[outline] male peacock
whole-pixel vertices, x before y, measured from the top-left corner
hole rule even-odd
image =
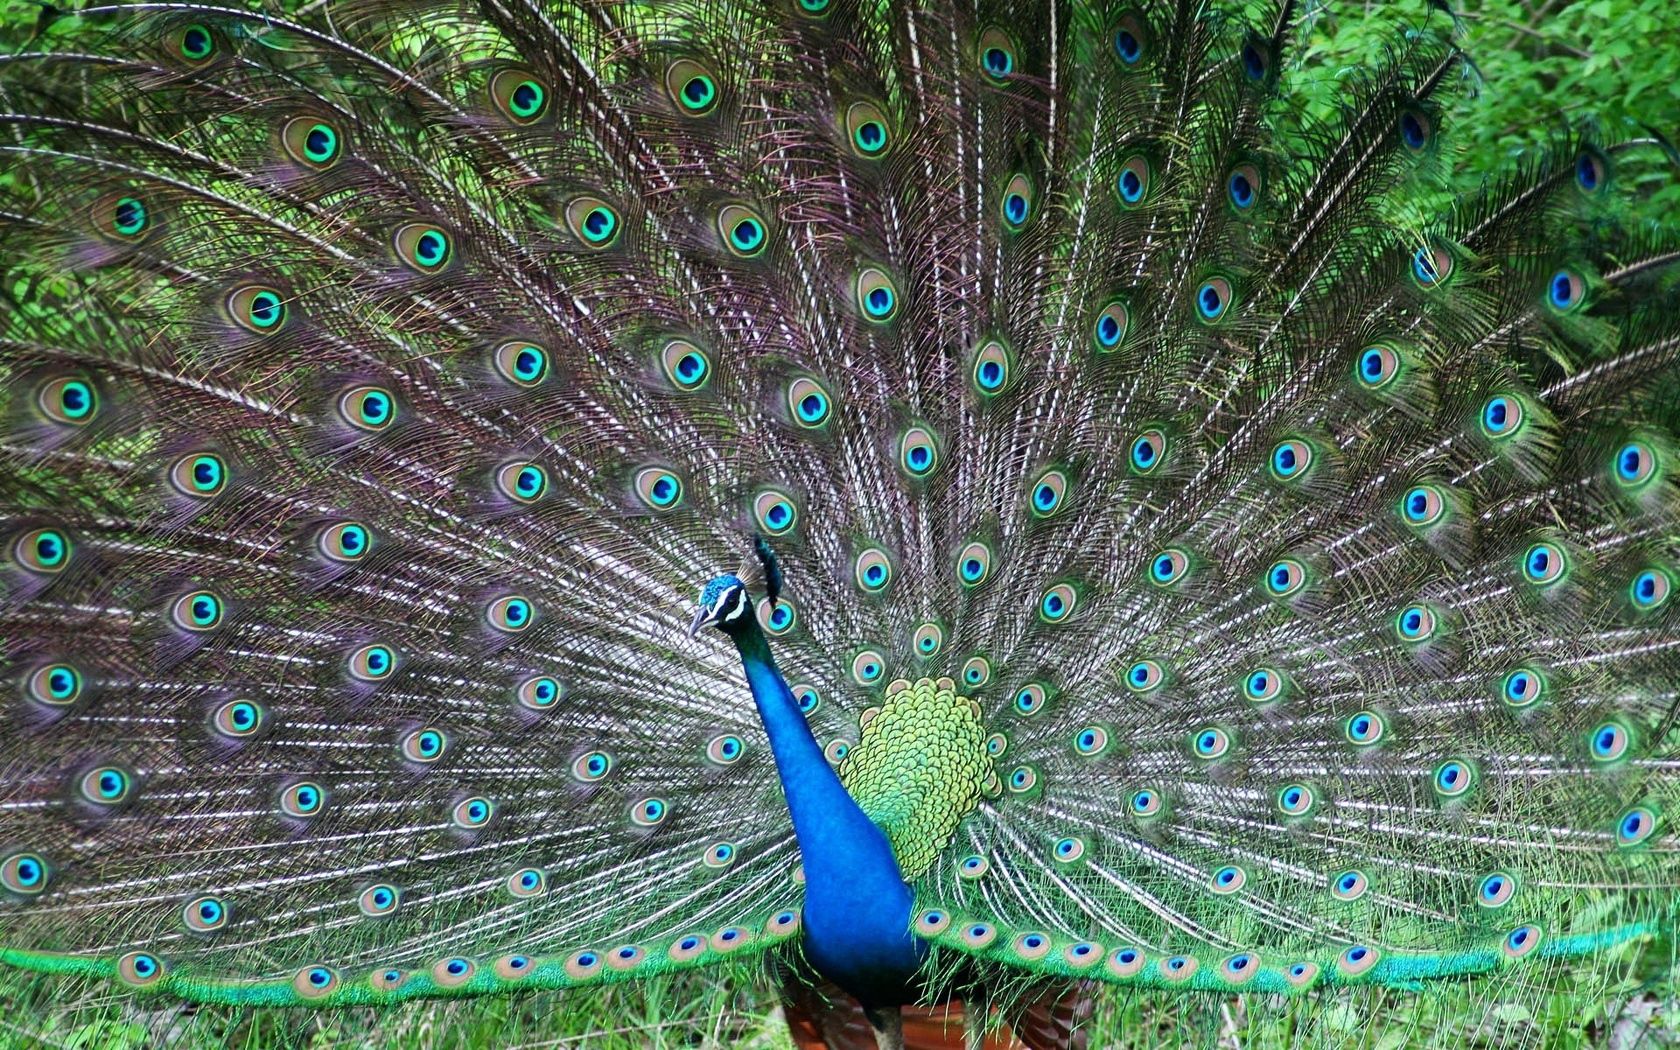
[[[1438,158],[1439,102],[1462,78],[1459,57],[1421,35],[1349,82],[1341,115],[1320,123],[1275,105],[1293,7],[1243,27],[1182,2],[675,0],[332,1],[295,16],[186,2],[125,3],[43,20],[42,44],[0,60],[4,572],[0,617],[13,690],[0,717],[0,959],[14,967],[194,1001],[335,1006],[585,986],[783,956],[854,994],[890,1046],[899,1005],[959,990],[1018,1005],[1075,980],[1158,988],[1289,992],[1477,974],[1519,982],[1564,965],[1602,974],[1611,948],[1673,928],[1680,858],[1679,602],[1672,600],[1680,551],[1680,249],[1636,222],[1613,189],[1616,164],[1647,145],[1572,136],[1421,230],[1384,224],[1381,200]]]

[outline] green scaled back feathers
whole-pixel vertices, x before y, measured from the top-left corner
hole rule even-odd
[[[1001,995],[1043,975],[1141,986],[1278,991],[1606,966],[1606,949],[1673,929],[1680,874],[1679,450],[1680,248],[1630,218],[1613,176],[1632,144],[1572,135],[1420,231],[1383,225],[1376,206],[1442,150],[1441,102],[1460,83],[1461,58],[1422,34],[1350,81],[1341,113],[1277,146],[1270,131],[1294,10],[1243,27],[1187,3],[924,4],[805,0],[469,4],[342,1],[301,17],[162,2],[87,11],[57,49],[0,57],[0,257],[16,308],[1,314],[0,634],[11,692],[0,706],[0,963],[198,1001],[330,1006],[570,987],[797,955],[801,871],[773,762],[732,652],[685,632],[695,589],[767,536],[786,573],[786,597],[754,610],[815,733],[911,879],[931,990],[979,975]]]

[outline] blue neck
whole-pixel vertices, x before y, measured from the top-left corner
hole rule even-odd
[[[854,801],[827,760],[780,673],[754,617],[749,615],[728,629],[741,656],[749,686],[768,736],[799,845],[806,881],[803,921],[805,954],[819,972],[870,1007],[896,1006],[915,999],[912,979],[926,949],[910,932],[911,894],[900,873],[887,838]]]

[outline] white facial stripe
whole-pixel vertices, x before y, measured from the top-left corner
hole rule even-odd
[[[737,591],[733,588],[726,588],[719,594],[708,612],[708,620],[717,621],[721,618],[722,608]]]
[[[736,590],[734,593],[736,600],[734,607],[724,618],[724,622],[733,622],[737,620],[746,612],[748,605],[746,594],[744,590]]]

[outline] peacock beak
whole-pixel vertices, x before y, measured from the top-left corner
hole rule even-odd
[[[706,625],[709,621],[711,610],[704,606],[696,610],[696,611],[689,630],[690,637],[696,637],[702,627]]]

